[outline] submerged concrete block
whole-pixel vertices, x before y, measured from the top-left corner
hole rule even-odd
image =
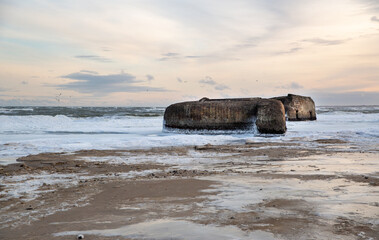
[[[194,129],[220,130],[251,129],[256,124],[258,130],[262,133],[285,133],[286,129],[285,112],[284,106],[280,101],[273,99],[251,98],[221,99],[212,99],[204,98],[198,101],[184,102],[173,104],[166,108],[164,116],[164,124],[165,128]]]
[[[317,120],[316,119],[316,115],[315,104],[312,98],[298,95],[290,94],[286,95],[288,96],[284,96],[272,98],[278,100],[282,102],[285,108],[285,109],[287,120],[292,121]]]

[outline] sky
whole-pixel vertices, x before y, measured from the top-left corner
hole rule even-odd
[[[286,95],[290,93],[311,96],[317,105],[358,105],[379,104],[379,1],[375,0],[160,0],[58,0],[0,0],[0,105],[107,106],[166,106],[175,102],[197,100],[201,98],[270,97]]]

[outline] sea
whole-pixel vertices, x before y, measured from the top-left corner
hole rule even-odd
[[[318,147],[315,140],[322,139],[336,139],[348,142],[351,151],[378,151],[379,145],[379,106],[317,106],[317,121],[287,122],[287,133],[279,135],[260,134],[253,125],[251,130],[243,131],[176,131],[164,129],[163,118],[165,108],[161,107],[45,107],[41,106],[25,107],[2,106],[0,110],[0,164],[8,164],[16,162],[17,158],[31,154],[36,154],[44,152],[71,152],[84,149],[133,149],[175,146],[188,146],[208,144],[242,144],[248,141],[257,142],[296,142],[308,147]]]

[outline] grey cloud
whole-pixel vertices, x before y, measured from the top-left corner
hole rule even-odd
[[[375,16],[374,15],[371,19],[371,21],[379,22],[379,18],[378,18]]]
[[[303,88],[303,86],[295,82],[293,82],[288,86],[292,89],[299,89]]]
[[[168,53],[162,54],[162,56],[171,57],[177,56],[180,55],[179,53],[169,52]]]
[[[133,75],[126,73],[115,74],[107,75],[97,75],[89,73],[76,72],[78,73],[72,73],[61,77],[71,79],[83,81],[89,81],[98,83],[102,83],[106,82],[111,83],[120,83],[124,82],[131,83],[139,82],[141,81],[137,81]]]
[[[91,61],[107,62],[111,62],[113,61],[107,58],[95,55],[77,55],[79,56],[75,56],[75,58],[84,59],[93,60]]]
[[[240,49],[252,48],[257,46],[257,44],[251,43],[245,43],[243,44],[238,44],[234,46],[235,48]]]
[[[177,81],[180,83],[186,83],[188,82],[181,79],[182,78],[177,77]]]
[[[218,54],[199,55],[182,55],[178,53],[170,53],[168,54],[162,54],[162,57],[161,57],[156,60],[161,61],[171,61],[190,60],[199,60],[204,59],[208,61],[219,61],[232,60],[232,61],[241,60],[238,58],[234,58],[224,55],[217,53]]]
[[[159,92],[168,90],[161,88],[156,88],[138,85],[135,85],[143,81],[136,80],[136,77],[130,74],[126,73],[103,75],[92,74],[90,73],[76,72],[78,73],[73,73],[60,77],[67,79],[75,80],[76,81],[64,84],[56,85],[55,86],[63,89],[72,90],[83,93],[102,94],[108,94],[114,92],[134,92],[155,91]]]
[[[154,76],[153,76],[149,74],[146,75],[147,81],[151,82],[150,81],[154,80]]]
[[[311,39],[304,39],[303,42],[307,42],[314,43],[314,44],[327,46],[332,45],[337,45],[345,43],[348,40],[330,40],[319,38],[313,38]]]
[[[227,86],[222,84],[219,84],[210,77],[208,76],[205,77],[205,78],[199,81],[200,84],[204,84],[212,86],[214,86],[214,89],[220,91],[220,90],[231,89]]]
[[[206,56],[200,56],[192,55],[194,56],[188,55],[190,56],[185,56],[185,58],[192,59],[200,58],[204,58]]]
[[[285,85],[277,87],[277,88],[286,89],[300,89],[304,88],[303,86],[296,82],[292,82],[289,84]]]
[[[79,72],[83,73],[96,74],[98,74],[98,72],[94,71],[86,70],[82,70]]]
[[[280,52],[275,53],[278,55],[291,54],[297,52],[303,48],[297,47],[293,48],[289,49],[291,50]]]
[[[200,84],[215,85],[217,84],[211,77],[207,76],[205,78],[199,81]]]
[[[220,85],[216,85],[214,89],[217,90],[221,90],[230,89],[228,86],[219,84]]]
[[[162,61],[166,61],[182,59],[196,59],[205,58],[208,56],[196,55],[183,55],[179,53],[169,52],[167,53],[161,54],[162,57],[157,60]]]
[[[21,84],[26,85],[29,83],[26,81],[22,81]]]
[[[369,13],[375,13],[379,12],[379,2],[376,0],[361,0],[364,4],[365,2],[365,11]]]
[[[179,58],[180,54],[178,53],[173,52],[169,52],[167,53],[161,54],[162,57],[157,60],[162,61],[166,61],[175,59]]]
[[[157,57],[157,61],[181,61],[185,62],[190,60],[197,61],[195,60],[201,61],[203,60],[208,62],[213,61],[232,61],[241,60],[238,58],[232,57],[227,54],[225,54],[229,51],[235,53],[235,49],[231,49],[227,50],[224,49],[223,51],[219,51],[202,55],[192,54],[191,55],[182,53],[173,52],[163,53],[158,59]]]

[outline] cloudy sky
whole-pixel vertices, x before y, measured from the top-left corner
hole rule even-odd
[[[137,106],[164,106],[177,101],[196,100],[206,96],[211,98],[236,97],[270,97],[294,93],[313,97],[317,105],[346,105],[379,104],[379,1],[375,0],[162,0],[117,0],[111,1],[93,0],[89,1],[67,0],[52,1],[46,0],[0,0],[0,105]]]

